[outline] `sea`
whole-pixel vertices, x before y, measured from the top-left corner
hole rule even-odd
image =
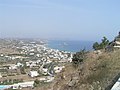
[[[94,42],[92,41],[77,41],[63,40],[65,41],[61,40],[49,40],[47,43],[47,47],[54,48],[52,49],[57,49],[63,51],[76,52],[78,52],[84,49],[87,51],[93,50],[92,47],[92,46]]]

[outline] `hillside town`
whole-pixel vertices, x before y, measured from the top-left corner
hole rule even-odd
[[[65,67],[66,62],[71,62],[72,60],[72,56],[73,56],[71,52],[55,50],[56,49],[52,49],[46,46],[45,42],[40,40],[38,41],[39,40],[15,39],[0,39],[0,90],[2,90],[10,88],[15,89],[30,88],[34,88],[35,86],[35,81],[39,80],[42,83],[49,83],[53,81],[56,74],[62,71]]]

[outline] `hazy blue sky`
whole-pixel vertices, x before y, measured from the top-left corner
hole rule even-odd
[[[102,38],[102,36],[105,36],[109,38],[109,39],[113,39],[117,34],[120,29],[120,0],[0,0],[0,35],[3,37],[21,37],[26,38],[24,37],[30,38],[34,37],[35,38],[42,38],[59,39],[80,40],[98,40]]]

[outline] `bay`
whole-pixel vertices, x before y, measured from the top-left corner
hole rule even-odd
[[[47,42],[47,46],[51,48],[60,50],[64,51],[77,52],[83,49],[88,50],[86,51],[92,50],[92,46],[94,42],[92,41],[71,41],[67,40],[69,41],[65,40],[64,41],[62,40],[50,40]]]

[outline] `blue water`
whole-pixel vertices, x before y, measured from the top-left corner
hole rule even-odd
[[[48,42],[48,47],[55,49],[66,51],[75,52],[77,52],[85,48],[87,50],[92,50],[92,46],[94,42],[90,41],[67,41],[55,40],[51,40],[49,41]]]
[[[9,86],[7,85],[0,85],[0,90],[3,90],[9,88]]]

